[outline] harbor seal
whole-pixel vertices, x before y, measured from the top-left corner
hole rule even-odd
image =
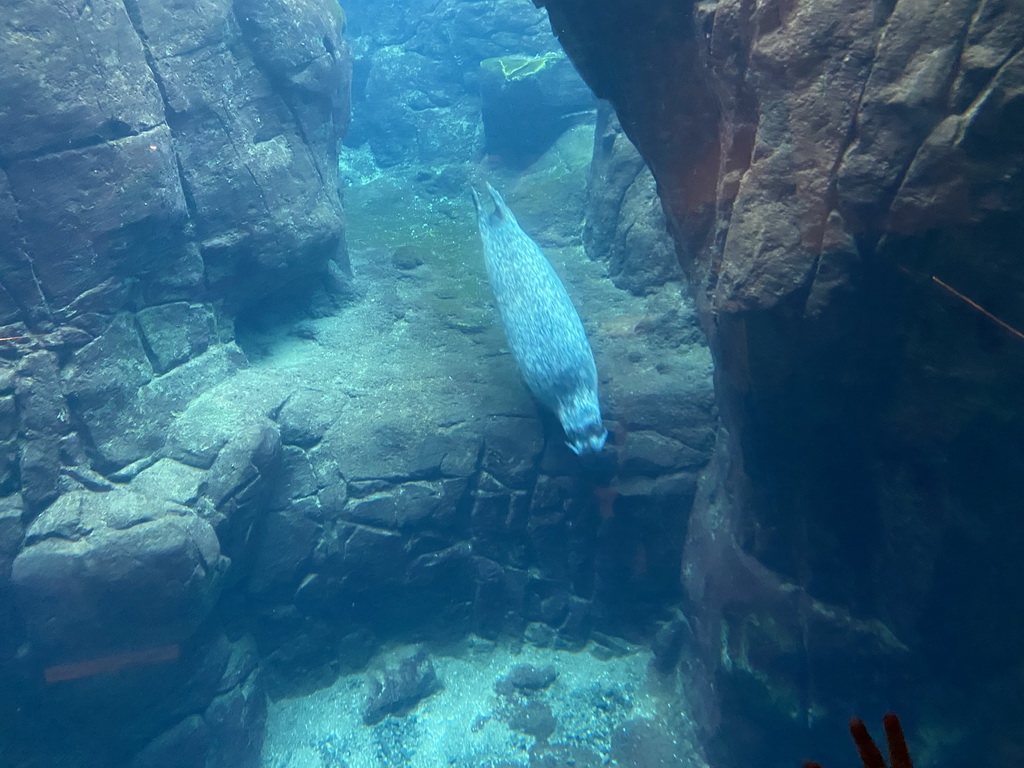
[[[499,193],[488,183],[487,190],[494,210],[488,210],[476,189],[472,190],[489,280],[500,312],[507,342],[527,387],[540,402],[557,416],[564,430],[569,448],[579,455],[602,451],[608,433],[602,424],[597,393],[598,383],[595,359],[580,318],[561,280],[539,247],[522,229]]]

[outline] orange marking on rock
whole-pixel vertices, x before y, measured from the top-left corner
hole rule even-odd
[[[131,651],[70,663],[51,666],[44,669],[44,680],[48,683],[53,683],[104,674],[111,674],[131,667],[161,663],[177,660],[181,654],[178,643],[135,651]]]

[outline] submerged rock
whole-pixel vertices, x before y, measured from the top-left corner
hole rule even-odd
[[[363,720],[366,725],[375,725],[389,715],[404,715],[413,709],[420,701],[441,690],[442,684],[437,676],[432,662],[422,649],[404,659],[395,667],[387,669],[378,677],[371,678],[369,682],[369,692],[364,706]]]
[[[495,683],[495,691],[502,695],[509,696],[518,693],[533,693],[546,689],[554,682],[558,675],[557,671],[551,666],[537,667],[531,664],[517,664],[504,676]]]

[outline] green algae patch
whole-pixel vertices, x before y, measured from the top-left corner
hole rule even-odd
[[[476,231],[472,204],[468,195],[449,198],[420,195],[409,183],[380,178],[365,185],[345,189],[344,205],[348,221],[346,235],[350,247],[354,249],[384,249],[391,252],[403,247],[416,247],[426,262],[457,262],[467,258],[475,248]],[[433,254],[429,259],[423,254]]]
[[[552,61],[560,57],[558,53],[548,53],[540,56],[511,55],[486,59],[480,62],[480,67],[488,73],[501,76],[507,81],[514,81],[533,76],[539,73]]]
[[[415,274],[420,283],[420,303],[439,318],[447,318],[448,324],[465,333],[472,333],[493,322],[490,312],[491,297],[473,207],[468,194],[449,197],[422,195],[408,181],[382,178],[361,186],[347,189],[344,196],[347,224],[346,238],[351,251],[378,255],[372,258],[386,259],[396,271],[409,275]]]

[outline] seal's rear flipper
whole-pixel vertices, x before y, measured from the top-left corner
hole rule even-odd
[[[482,228],[492,228],[502,223],[504,219],[500,207],[493,210],[489,210],[490,206],[485,206],[484,202],[475,187],[470,187],[477,215],[479,226]],[[494,201],[494,190],[487,184],[491,196],[492,204]]]
[[[486,183],[486,187],[489,194],[494,205],[495,209],[493,216],[500,220],[508,220],[515,221],[515,219],[502,197],[489,183]]]
[[[489,211],[485,207],[482,198],[474,187],[470,187],[478,217],[481,222],[485,222],[492,226],[499,223],[510,220],[515,222],[515,218],[501,196],[490,184],[485,182],[487,191],[494,209]]]

